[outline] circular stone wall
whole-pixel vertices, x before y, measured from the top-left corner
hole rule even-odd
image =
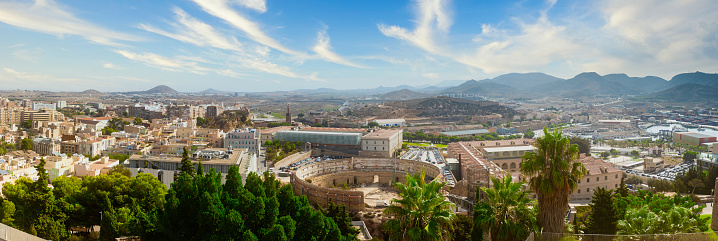
[[[364,210],[364,193],[360,191],[343,190],[335,187],[345,185],[356,185],[378,183],[386,185],[396,182],[404,182],[407,173],[413,174],[425,170],[428,181],[440,178],[441,169],[431,164],[418,161],[389,158],[359,158],[355,157],[321,162],[317,162],[300,167],[290,176],[295,195],[304,195],[308,197],[309,201],[325,207],[330,199],[335,203],[346,205],[350,211],[357,211]],[[311,183],[305,181],[311,179]]]

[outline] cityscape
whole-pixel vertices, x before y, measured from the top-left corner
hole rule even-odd
[[[718,185],[718,17],[718,1],[480,1],[420,0],[401,2],[336,1],[280,2],[261,0],[210,0],[131,2],[120,1],[86,2],[58,0],[8,1],[0,2],[0,74],[0,240],[460,240],[718,240],[718,219],[712,220]]]

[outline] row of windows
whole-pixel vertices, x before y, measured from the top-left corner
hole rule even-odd
[[[596,182],[600,181],[600,177],[596,177]],[[604,175],[604,180],[607,180],[608,179],[608,175],[606,175],[605,177]],[[586,181],[588,183],[590,182],[590,178],[587,178]],[[618,179],[618,174],[615,174],[615,179]],[[578,184],[579,183],[582,181],[578,180]]]
[[[587,193],[590,192],[590,188],[586,188],[586,191]],[[581,189],[577,189],[577,193],[581,193]],[[618,188],[618,184],[613,184],[616,186],[613,188]],[[607,186],[604,186],[604,188],[607,188]]]
[[[365,150],[369,150],[369,147],[365,147]],[[385,147],[382,147],[381,151],[382,149],[382,151],[385,150]],[[377,149],[377,147],[374,147],[375,152]]]

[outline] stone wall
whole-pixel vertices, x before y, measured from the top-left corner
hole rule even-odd
[[[344,190],[333,188],[321,187],[308,182],[299,178],[295,174],[291,174],[291,182],[295,195],[303,195],[307,197],[311,203],[324,207],[328,206],[328,201],[331,200],[336,204],[342,204],[346,206],[349,211],[359,211],[364,210],[364,193],[361,191],[356,191]]]
[[[307,158],[311,157],[311,152],[305,151],[307,152],[301,152],[290,155],[277,162],[273,164],[273,167],[283,167]]]
[[[344,204],[352,211],[364,210],[364,194],[360,191],[351,191],[333,188],[343,186],[343,184],[352,185],[379,183],[385,185],[390,185],[396,182],[404,182],[407,173],[417,173],[425,169],[427,181],[437,180],[441,177],[439,168],[431,164],[417,161],[388,158],[347,158],[336,160],[317,162],[300,167],[291,175],[291,181],[296,195],[306,195],[312,203],[325,206],[330,198],[336,203]],[[306,181],[311,179],[311,183]]]

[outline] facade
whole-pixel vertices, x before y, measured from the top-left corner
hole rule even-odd
[[[217,116],[223,112],[223,107],[221,106],[207,106],[206,109],[205,114],[205,118],[213,118]]]
[[[521,145],[519,146],[508,146],[490,147],[480,148],[480,150],[485,157],[490,161],[501,167],[503,170],[511,172],[518,172],[522,162],[523,162],[523,155],[528,152],[533,152],[535,149],[535,147],[528,145]]]
[[[65,118],[63,114],[59,112],[54,109],[43,109],[39,110],[27,110],[22,112],[22,116],[20,120],[21,123],[28,121],[32,122],[41,121],[49,122],[54,121],[60,121]]]
[[[171,118],[175,117],[180,118],[186,120],[196,120],[197,117],[201,117],[204,116],[203,109],[198,106],[182,105],[178,106],[171,106],[167,108],[167,116]]]
[[[260,149],[260,131],[253,129],[236,129],[227,133],[224,138],[224,147],[231,150],[234,149],[246,149],[250,152],[257,153]]]
[[[51,104],[47,103],[40,103],[34,102],[36,103],[32,103],[32,110],[48,109],[55,110],[57,109],[57,105],[54,103]]]
[[[647,157],[645,158],[644,159],[644,172],[650,173],[659,172],[664,170],[664,163],[663,159],[659,158]]]
[[[601,159],[597,159],[593,157],[586,157],[582,153],[580,161],[587,168],[587,174],[579,180],[577,184],[578,188],[569,194],[569,199],[591,199],[595,188],[602,187],[608,190],[612,190],[617,189],[620,183],[623,173],[620,169],[615,168],[611,163],[606,162]]]
[[[690,132],[674,132],[673,135],[673,142],[684,144],[688,145],[699,146],[704,143],[717,142],[716,137]]]
[[[361,137],[361,147],[360,156],[388,158],[396,156],[396,152],[401,149],[403,142],[403,130],[399,129],[395,130],[388,130],[380,129]]]
[[[276,132],[284,130],[289,130],[293,128],[295,128],[291,126],[280,126],[276,127],[265,129],[260,130],[260,140],[262,146],[267,141],[273,141]]]
[[[53,153],[61,153],[61,143],[60,141],[47,138],[38,138],[34,140],[33,141],[33,151],[41,155],[53,155]]]
[[[361,141],[362,135],[361,133],[341,132],[307,131],[291,131],[288,130],[284,131],[277,131],[274,137],[274,140],[278,140],[296,142],[310,143],[312,148],[324,149],[328,150],[337,151],[349,154],[357,155],[361,148]]]

